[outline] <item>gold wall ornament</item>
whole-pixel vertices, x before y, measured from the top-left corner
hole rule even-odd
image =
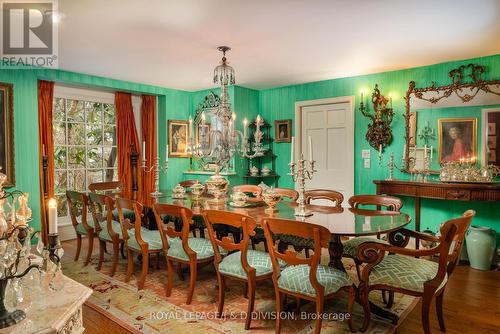
[[[383,148],[390,144],[392,140],[392,131],[390,126],[392,122],[393,118],[392,98],[387,99],[386,97],[381,94],[377,84],[376,83],[371,100],[373,108],[373,114],[370,113],[367,106],[366,107],[363,101],[363,92],[361,95],[360,110],[363,115],[368,118],[371,119],[372,123],[368,125],[368,130],[365,136],[370,145],[381,153]]]

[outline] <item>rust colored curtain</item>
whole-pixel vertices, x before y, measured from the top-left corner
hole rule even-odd
[[[51,198],[54,197],[54,162],[53,127],[52,121],[53,105],[54,83],[46,81],[38,81],[38,114],[39,146],[39,158],[40,180],[41,215],[41,233],[43,242],[47,245],[48,239],[48,225],[46,213],[46,206],[47,198]],[[43,157],[45,154],[48,158],[48,165],[46,179],[47,181],[45,185],[45,180],[43,166]]]
[[[147,161],[147,170],[149,170],[154,163],[157,156],[156,123],[156,97],[149,95],[142,95],[141,118],[142,141],[145,142],[146,151],[142,153]],[[155,190],[155,176],[153,172],[147,173],[143,171],[143,183],[142,190],[144,195],[149,194]],[[147,205],[152,203],[147,203],[146,196],[144,198]]]
[[[139,172],[141,162],[141,158],[139,153],[138,161],[137,184],[139,191],[138,196],[134,196],[132,189],[134,175],[131,162],[131,152],[139,152],[139,141],[136,128],[132,104],[132,97],[130,93],[117,92],[115,95],[116,121],[117,125],[117,138],[118,160],[118,173],[119,179],[125,187],[125,195],[130,198],[134,198],[140,201],[142,186],[142,173]]]

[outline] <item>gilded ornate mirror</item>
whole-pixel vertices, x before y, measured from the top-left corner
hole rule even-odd
[[[497,133],[500,129],[500,80],[484,80],[485,66],[468,64],[448,72],[452,83],[438,87],[434,82],[431,86],[418,88],[415,81],[411,81],[405,97],[406,103],[405,117],[406,121],[406,140],[403,152],[405,164],[405,171],[412,173],[424,170],[427,162],[429,173],[437,174],[442,163],[454,161],[477,162],[483,165],[492,164],[500,166],[500,146],[497,146],[500,137]]]

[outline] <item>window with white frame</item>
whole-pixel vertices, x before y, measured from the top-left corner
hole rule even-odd
[[[96,182],[114,181],[118,180],[117,166],[116,117],[113,94],[105,92],[92,92],[56,86],[54,95],[53,114],[54,158],[55,168],[54,172],[55,192],[58,203],[59,216],[64,217],[68,216],[65,194],[66,190],[86,191],[89,184]]]

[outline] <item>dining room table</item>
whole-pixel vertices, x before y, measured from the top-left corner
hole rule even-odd
[[[156,228],[152,211],[152,205],[156,203],[169,204],[186,207],[192,210],[194,216],[202,217],[204,210],[219,210],[238,213],[249,216],[255,219],[258,226],[265,218],[276,218],[288,220],[302,221],[307,224],[314,224],[326,227],[331,232],[331,240],[329,244],[329,265],[346,272],[342,259],[344,253],[342,239],[343,237],[378,236],[396,231],[408,225],[412,219],[405,213],[400,212],[368,210],[347,208],[337,208],[311,204],[306,205],[306,209],[313,214],[308,217],[295,217],[295,208],[299,205],[291,201],[282,200],[276,205],[275,210],[270,210],[266,203],[258,199],[250,198],[244,206],[233,206],[230,201],[219,204],[213,204],[211,196],[202,196],[196,199],[190,192],[186,192],[182,198],[173,198],[171,192],[163,191],[163,195],[159,196],[146,195],[143,199],[145,210],[145,217],[149,217],[150,224],[145,218],[146,227]],[[370,303],[371,312],[382,317],[390,320],[395,324],[399,319],[397,315],[373,303]]]

